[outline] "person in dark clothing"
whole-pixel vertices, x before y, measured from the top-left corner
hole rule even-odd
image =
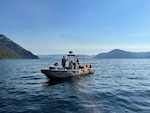
[[[63,56],[62,61],[62,66],[64,70],[66,66],[66,64],[67,58],[66,60],[65,56]]]

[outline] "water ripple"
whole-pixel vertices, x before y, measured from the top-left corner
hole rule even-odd
[[[95,70],[95,73],[92,75],[76,77],[67,79],[62,81],[51,82],[39,71],[44,68],[48,68],[50,64],[53,64],[54,60],[50,60],[40,59],[38,60],[0,60],[0,97],[0,112],[5,113],[13,113],[11,112],[20,113],[43,113],[50,113],[48,112],[57,113],[138,113],[136,112],[145,113],[149,113],[150,109],[149,105],[150,105],[150,71],[150,59],[113,59],[89,60],[89,63],[91,63]]]

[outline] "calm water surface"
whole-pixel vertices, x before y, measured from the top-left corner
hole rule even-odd
[[[38,60],[0,60],[0,113],[150,113],[150,59],[108,59],[92,60],[88,60],[89,64],[90,62],[96,71],[93,75],[83,76],[67,79],[56,83],[48,82],[48,79],[39,71],[42,69],[47,68],[52,64],[56,62],[55,60],[40,59]]]

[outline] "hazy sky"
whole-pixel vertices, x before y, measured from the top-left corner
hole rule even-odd
[[[150,51],[150,0],[0,0],[0,34],[3,34],[26,49],[29,50],[35,54],[47,54],[68,53],[69,49],[79,54],[97,54],[103,52],[107,52],[111,50],[116,48],[131,51]]]

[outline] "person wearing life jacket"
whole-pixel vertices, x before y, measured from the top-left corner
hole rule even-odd
[[[91,65],[89,64],[85,64],[84,67],[87,68],[91,68]]]
[[[62,66],[64,70],[66,66],[66,64],[67,58],[66,60],[65,56],[63,56],[62,61]]]

